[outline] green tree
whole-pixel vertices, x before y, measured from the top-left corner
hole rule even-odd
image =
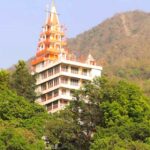
[[[40,140],[35,138],[34,134],[30,131],[22,128],[18,128],[8,127],[9,128],[5,128],[1,131],[0,132],[0,147],[1,147],[5,150],[34,150],[32,149],[39,150],[44,150],[44,143]],[[39,145],[39,147],[38,147],[35,145]]]
[[[8,71],[4,70],[0,70],[0,88],[5,88],[2,86],[4,86],[8,87],[10,82],[10,75]]]
[[[47,133],[56,139],[60,145],[64,145],[63,144],[68,142],[74,149],[78,150],[82,150],[82,149],[86,150],[89,149],[91,139],[93,132],[97,131],[96,130],[96,128],[101,122],[101,111],[99,107],[99,102],[100,104],[101,99],[99,99],[101,96],[100,86],[95,85],[95,83],[89,82],[87,82],[80,90],[74,91],[74,96],[73,100],[70,105],[66,110],[60,112],[57,116],[58,120],[55,120],[55,125],[49,124],[48,128]],[[65,135],[59,134],[54,134],[56,133],[60,133],[57,131],[61,130],[61,128],[65,129],[66,125],[67,127],[67,121],[69,124],[70,130],[65,130],[67,133],[65,134],[74,134],[71,136],[73,137],[68,140]],[[59,123],[60,119],[63,125],[64,124],[63,128]],[[75,127],[74,130],[70,128]],[[51,144],[53,142],[50,140]],[[54,138],[50,138],[48,139],[53,139]]]
[[[53,114],[50,115],[50,118],[46,124],[46,131],[45,135],[46,135],[48,142],[49,140],[50,145],[53,149],[53,147],[60,149],[76,150],[77,149],[79,150],[78,146],[79,147],[81,147],[81,145],[79,146],[76,145],[77,135],[77,134],[79,131],[79,126],[74,122],[72,114],[70,110],[68,109],[64,110],[61,111],[61,112]]]
[[[146,150],[149,148],[150,130],[149,131],[150,121],[150,109],[149,98],[145,97],[140,89],[136,85],[120,80],[122,81],[101,77],[103,78],[95,78],[92,82],[88,82],[80,89],[74,92],[73,100],[68,108],[60,113],[56,114],[57,118],[51,121],[48,126],[47,135],[49,138],[50,143],[54,143],[50,140],[55,139],[53,140],[61,145],[68,142],[74,149],[79,150],[88,150],[91,148],[92,150],[97,149],[119,149],[135,149],[143,146],[143,149]],[[70,135],[68,139],[66,135]],[[59,131],[64,131],[63,134]],[[70,128],[74,126],[74,129]],[[62,147],[58,149],[63,149]]]
[[[91,149],[94,150],[103,149],[101,150],[110,149],[114,150],[123,149],[130,149],[128,150],[137,149],[141,149],[146,150],[150,149],[150,145],[147,142],[150,136],[150,128],[149,130],[150,122],[150,106],[149,101],[150,99],[144,96],[141,90],[136,86],[130,83],[123,81],[119,81],[112,84],[111,88],[107,88],[105,91],[102,85],[103,91],[103,96],[102,100],[99,105],[102,113],[101,119],[102,121],[97,130],[97,133],[95,134],[93,139],[94,141],[91,146]],[[108,79],[105,84],[109,83]]]
[[[36,133],[37,135],[42,136],[43,134],[43,128],[44,122],[47,116],[47,114],[44,108],[41,106],[35,103],[30,103],[25,99],[23,97],[19,96],[13,91],[12,91],[7,88],[4,89],[6,90],[0,90],[0,119],[6,122],[7,123],[8,121],[8,123],[18,127],[24,127],[30,129]]]
[[[150,145],[147,144],[140,141],[133,141],[125,139],[126,140],[121,139],[117,134],[114,134],[110,136],[106,136],[99,138],[101,137],[95,137],[95,139],[93,143],[91,145],[91,150],[148,150],[150,149]],[[99,132],[101,132],[100,129]]]
[[[45,123],[48,118],[48,115],[43,107],[39,105],[34,103],[30,103],[29,101],[22,97],[17,95],[14,91],[12,91],[7,87],[4,86],[0,91],[0,149],[9,150],[34,150],[32,149],[39,150],[44,150],[44,143],[41,139],[44,134],[44,127]]]
[[[16,66],[15,65],[16,69],[14,72],[13,72],[11,80],[11,85],[13,89],[15,89],[18,95],[22,96],[27,99],[31,102],[33,102],[34,101],[36,96],[35,89],[35,77],[31,75],[31,74],[28,69],[25,62],[21,60],[20,60]]]

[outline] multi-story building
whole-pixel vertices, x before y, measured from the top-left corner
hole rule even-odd
[[[79,89],[82,84],[86,81],[91,80],[96,76],[101,76],[102,66],[97,66],[95,61],[89,53],[88,58],[83,61],[78,59],[72,54],[67,50],[67,45],[63,27],[60,25],[59,20],[54,2],[52,1],[51,11],[47,11],[47,16],[45,24],[44,24],[42,33],[40,35],[36,56],[32,62],[33,71],[37,78],[36,87],[37,85],[36,92],[38,96],[36,101],[40,104],[45,106],[48,111],[52,113],[64,108],[69,102],[72,98],[72,92],[71,94],[72,89]]]

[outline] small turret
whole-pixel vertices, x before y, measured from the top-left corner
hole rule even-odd
[[[96,65],[96,61],[95,60],[91,54],[89,54],[87,58],[86,63],[92,65]]]

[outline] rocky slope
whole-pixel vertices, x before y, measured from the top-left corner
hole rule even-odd
[[[108,19],[102,23],[95,27],[81,34],[74,38],[68,40],[69,49],[75,53],[78,56],[84,55],[90,53],[97,59],[98,64],[102,64],[104,67],[104,73],[110,75],[119,77],[129,79],[136,81],[145,87],[148,93],[150,90],[150,13],[139,11],[134,11],[132,12],[120,13],[111,18]]]

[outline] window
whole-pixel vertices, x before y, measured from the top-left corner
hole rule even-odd
[[[51,111],[52,109],[52,104],[53,103],[47,105],[47,111]]]
[[[76,74],[78,74],[78,68],[74,67],[71,67],[71,73]]]
[[[68,83],[68,78],[64,77],[61,78],[61,83],[66,84]]]
[[[41,67],[45,67],[43,66],[45,65],[43,61],[41,64]]]
[[[68,66],[63,65],[61,69],[62,71],[67,72],[68,72]]]
[[[50,27],[49,25],[46,25],[45,29],[44,27],[45,31],[47,31],[51,28]]]
[[[42,37],[42,40],[45,40],[46,38],[46,36],[44,34]]]
[[[42,73],[42,79],[48,78],[47,77],[47,72],[46,71]]]
[[[58,107],[58,101],[54,101],[56,102],[53,102],[53,109],[59,108]]]
[[[58,90],[55,90],[54,93],[54,97],[57,97],[59,94]]]
[[[70,92],[70,96],[73,96],[74,95],[74,91],[72,89]]]
[[[48,35],[46,35],[46,39],[49,39],[51,37]]]
[[[54,70],[54,74],[56,74],[60,72],[60,66],[59,65],[55,67]]]
[[[41,85],[41,89],[42,91],[46,90],[46,83],[45,83]]]
[[[52,76],[53,74],[53,69],[52,68],[48,70],[48,76]]]
[[[59,78],[55,78],[57,79],[54,79],[54,86],[57,86],[59,83]]]
[[[66,89],[62,89],[62,95],[66,95],[67,91]]]
[[[47,97],[49,101],[52,97],[52,92],[49,92],[47,96]]]
[[[83,69],[82,71],[82,75],[88,76],[87,75],[87,69]]]
[[[44,45],[41,45],[40,47],[40,51],[44,49]],[[41,40],[42,40],[42,39],[41,38]]]
[[[75,86],[79,86],[78,85],[79,80],[77,79],[71,79],[71,85]]]
[[[48,88],[54,87],[53,86],[53,80],[50,80],[48,83]]]
[[[60,100],[61,105],[65,105],[69,102],[65,100]]]
[[[41,101],[44,102],[46,101],[46,95],[42,95],[41,97]]]

